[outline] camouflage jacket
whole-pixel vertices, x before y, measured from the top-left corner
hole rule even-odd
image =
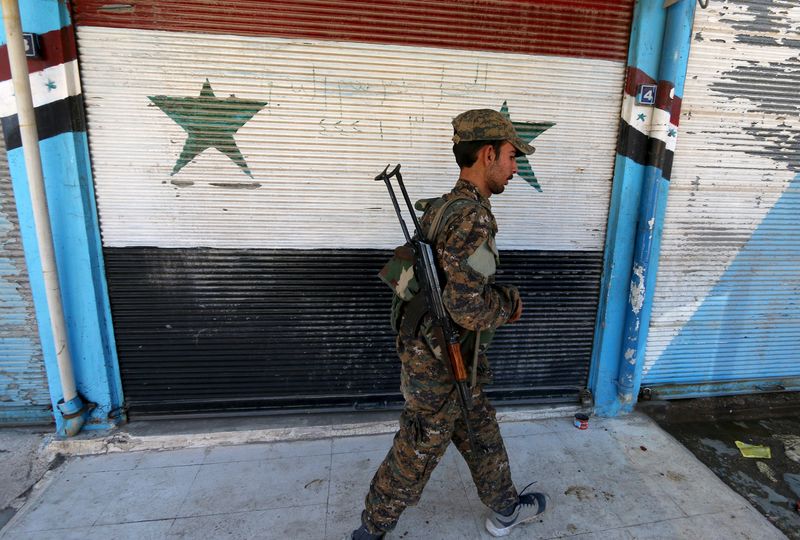
[[[438,265],[442,269],[446,282],[443,291],[443,302],[453,321],[462,328],[469,331],[481,330],[490,335],[510,318],[519,303],[519,293],[514,286],[494,284],[494,276],[499,259],[495,243],[495,236],[498,230],[489,199],[481,194],[476,187],[464,180],[459,179],[452,191],[442,196],[445,202],[453,198],[470,198],[479,204],[460,204],[441,229],[436,238],[430,239],[435,251]],[[423,230],[429,230],[435,212],[430,209],[423,216],[421,222]]]

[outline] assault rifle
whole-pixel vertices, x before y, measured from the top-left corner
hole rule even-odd
[[[460,349],[459,333],[452,322],[443,305],[442,294],[436,262],[431,245],[424,234],[400,174],[400,163],[388,173],[389,165],[374,180],[384,182],[387,188],[406,240],[414,251],[415,265],[414,272],[426,299],[427,307],[433,318],[432,329],[446,346],[445,355],[452,378],[456,387],[463,418],[468,434],[472,451],[476,453],[478,448],[469,419],[469,411],[472,406],[471,392],[467,388],[467,375]],[[416,233],[413,237],[410,235],[390,180],[395,176],[413,221]]]

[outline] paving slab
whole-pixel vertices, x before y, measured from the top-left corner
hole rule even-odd
[[[69,458],[27,502],[0,533],[1,539],[56,538],[116,538],[341,539],[357,525],[371,478],[390,447],[393,435],[382,429],[368,435],[351,423],[342,437],[329,423],[320,438],[225,445],[226,439],[199,434],[202,445],[185,431],[179,435],[188,447],[168,450],[125,451]],[[675,440],[644,415],[635,414],[613,419],[591,419],[588,431],[576,430],[569,416],[545,418],[517,413],[499,416],[513,475],[519,489],[533,481],[535,489],[550,493],[554,507],[538,521],[515,530],[510,538],[621,539],[778,539],[786,537]],[[489,539],[483,525],[487,511],[478,498],[468,467],[452,445],[431,477],[419,504],[405,511],[390,539]],[[244,430],[234,440],[254,440]]]
[[[50,430],[50,426],[34,426],[30,427],[0,427],[0,529],[4,526],[22,505],[29,489],[46,473],[51,464],[52,458],[45,450]]]

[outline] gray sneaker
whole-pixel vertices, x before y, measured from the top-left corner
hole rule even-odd
[[[381,540],[385,538],[385,533],[383,533],[376,535],[370,533],[363,524],[359,528],[355,530],[348,536],[346,536],[344,540]]]
[[[486,520],[485,525],[488,532],[495,537],[499,537],[508,535],[514,527],[531,521],[539,517],[552,506],[551,500],[549,496],[543,493],[536,492],[524,493],[533,484],[529,484],[520,494],[514,510],[508,517],[494,511]]]

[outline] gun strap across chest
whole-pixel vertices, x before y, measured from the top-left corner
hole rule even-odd
[[[426,235],[430,244],[435,252],[436,246],[435,247],[436,240],[443,227],[447,225],[449,219],[453,216],[455,211],[469,204],[479,205],[479,202],[469,198],[463,197],[456,197],[447,201],[437,210]],[[424,291],[419,291],[404,307],[403,315],[401,320],[400,329],[403,334],[408,335],[415,335],[423,317],[429,310]]]

